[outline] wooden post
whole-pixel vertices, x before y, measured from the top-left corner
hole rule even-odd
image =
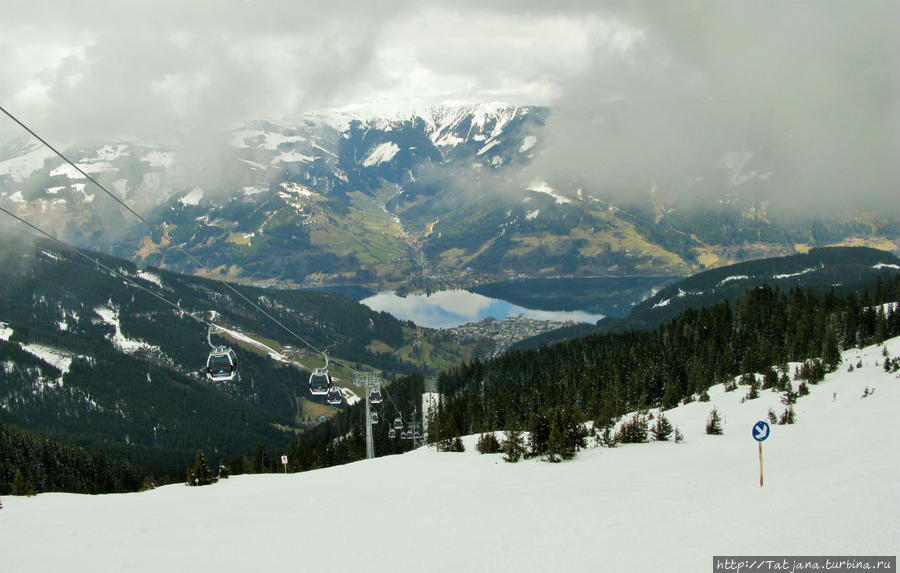
[[[763,487],[763,468],[762,445],[762,441],[758,442],[759,453],[760,473],[760,487]]]

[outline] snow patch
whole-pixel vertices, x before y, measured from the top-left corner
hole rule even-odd
[[[0,322],[0,340],[9,341],[9,339],[12,335],[14,333],[13,329],[9,327],[8,323]]]
[[[299,196],[310,197],[317,194],[309,188],[297,183],[291,182],[282,182],[280,186],[286,194]]]
[[[261,170],[265,171],[267,169],[265,165],[246,159],[238,158],[238,160],[250,166],[255,170]]]
[[[172,153],[159,151],[152,151],[145,154],[140,158],[141,161],[149,163],[150,167],[167,169],[172,167],[174,164],[174,157]]]
[[[59,369],[62,374],[58,380],[61,386],[63,376],[69,372],[74,355],[68,352],[58,349],[38,344],[20,344],[22,350]]]
[[[538,209],[526,214],[526,218],[527,220],[532,221],[537,217],[540,212],[540,210]]]
[[[292,150],[291,151],[281,152],[279,156],[272,160],[273,164],[277,162],[284,163],[294,163],[301,162],[308,163],[312,162],[317,158]]]
[[[893,264],[883,263],[879,263],[875,265],[871,268],[878,269],[889,268],[891,269],[900,270],[900,266]]]
[[[136,341],[126,338],[122,333],[119,319],[118,312],[106,307],[100,306],[93,309],[96,314],[107,324],[113,326],[115,330],[114,334],[108,337],[115,347],[121,351],[126,353],[131,354],[144,350],[153,350],[159,352],[159,348],[142,341]]]
[[[137,277],[152,283],[160,287],[164,287],[161,279],[158,275],[142,270],[137,272]]]
[[[529,150],[537,143],[537,137],[532,135],[524,137],[521,145],[518,150],[521,153],[527,152]]]
[[[268,191],[268,187],[263,185],[257,186],[246,186],[242,188],[242,191],[245,196],[248,197]]]
[[[478,156],[482,155],[500,143],[496,140],[492,140],[482,147],[477,153]]]
[[[730,276],[723,279],[717,283],[717,287],[722,286],[726,283],[741,280],[746,280],[750,278],[748,275],[736,275],[734,276]]]
[[[115,171],[119,171],[107,162],[103,161],[93,163],[84,163],[78,166],[83,172],[89,175],[106,172]],[[70,179],[86,179],[81,173],[71,165],[67,163],[63,164],[49,172],[50,177],[60,176],[64,176]]]
[[[785,274],[773,275],[773,279],[777,280],[795,277],[804,275],[816,271],[816,268],[808,268],[801,271],[795,273]]]
[[[554,198],[557,204],[563,204],[572,202],[568,198],[562,195],[556,190],[550,186],[547,182],[540,180],[534,180],[526,189],[528,190],[549,195]]]
[[[382,163],[391,161],[393,158],[400,150],[399,146],[393,142],[385,142],[373,148],[367,157],[363,160],[362,165],[365,167],[371,167]]]
[[[36,171],[42,168],[46,160],[57,155],[46,147],[42,146],[24,155],[0,162],[0,175],[10,175],[14,181],[19,182],[28,178]]]
[[[203,198],[204,194],[203,190],[199,187],[194,187],[188,194],[178,200],[183,206],[194,206],[199,205],[201,199]]]

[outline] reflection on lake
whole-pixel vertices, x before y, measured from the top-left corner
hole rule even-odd
[[[376,311],[385,311],[401,320],[409,320],[420,326],[435,328],[449,328],[470,322],[476,322],[492,316],[500,321],[507,317],[522,315],[533,319],[593,323],[601,319],[603,315],[577,311],[547,311],[524,308],[502,300],[491,298],[464,290],[439,291],[430,295],[409,295],[403,298],[391,292],[383,292],[362,300],[361,303]]]

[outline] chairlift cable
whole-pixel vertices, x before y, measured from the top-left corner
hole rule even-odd
[[[114,200],[122,207],[147,226],[151,231],[155,229],[153,225],[116,195],[110,191],[35,132],[0,105],[0,110],[17,124],[43,144]],[[205,277],[222,284],[229,289],[259,312],[271,320],[277,325],[317,353],[325,354],[252,301],[227,282],[213,277]],[[204,267],[203,263],[197,259],[185,248],[175,243],[175,247],[184,253],[188,259],[200,268]]]
[[[124,280],[133,286],[157,298],[176,309],[180,312],[209,327],[221,328],[217,325],[197,316],[182,307],[177,303],[173,302],[156,292],[136,282],[130,277],[100,262],[99,259],[92,258],[80,249],[70,245],[15,214],[0,206],[0,211],[8,215],[40,234],[65,247],[92,263]]]

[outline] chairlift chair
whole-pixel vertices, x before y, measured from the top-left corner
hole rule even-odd
[[[209,353],[206,366],[206,373],[209,380],[218,382],[225,381],[232,381],[237,373],[238,364],[235,352],[230,348],[222,346],[217,346]]]

